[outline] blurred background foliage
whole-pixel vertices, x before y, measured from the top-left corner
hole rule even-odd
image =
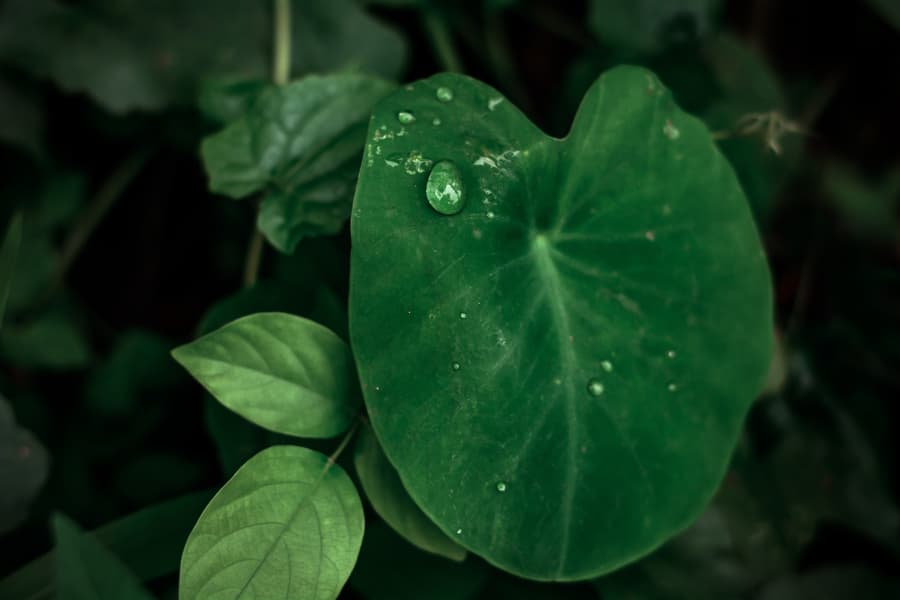
[[[294,0],[292,79],[309,74],[366,73],[399,83],[454,68],[495,85],[550,134],[564,135],[583,92],[602,70],[625,61],[653,68],[685,108],[705,119],[747,192],[767,249],[775,280],[779,345],[766,391],[755,404],[726,480],[699,522],[643,560],[596,581],[573,585],[536,584],[504,575],[471,557],[461,564],[419,552],[371,514],[360,561],[344,596],[371,600],[413,598],[692,598],[827,599],[900,597],[900,521],[897,426],[900,391],[900,118],[900,77],[900,4],[895,0],[822,3],[811,0],[586,0]],[[245,255],[255,222],[255,203],[211,194],[199,153],[201,139],[251,111],[252,98],[271,80],[272,9],[266,0],[0,0],[0,278],[8,292],[0,303],[0,598],[53,598],[54,588],[83,586],[75,571],[124,573],[126,583],[141,581],[160,598],[176,598],[175,574],[183,541],[212,489],[258,450],[279,440],[211,402],[168,357],[171,347],[252,311],[281,310],[313,318],[345,337],[349,232],[301,239],[291,255],[266,247],[257,284],[242,287]],[[341,227],[347,201],[337,207],[324,234]]]

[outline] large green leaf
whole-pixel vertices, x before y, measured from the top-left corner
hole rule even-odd
[[[270,2],[259,0],[146,0],[137,4],[126,0],[88,0],[75,4],[53,0],[8,0],[0,11],[0,61],[7,61],[37,75],[49,78],[66,90],[88,93],[105,107],[117,113],[134,109],[157,110],[172,104],[193,104],[199,82],[208,77],[268,78],[271,67],[272,25]],[[399,74],[406,50],[402,38],[369,17],[353,0],[292,0],[292,71],[296,74],[355,67],[389,77]]]
[[[357,394],[353,362],[349,347],[330,330],[309,320],[283,313],[258,313],[235,321],[190,343],[172,350],[173,357],[183,366],[214,396],[224,405],[250,421],[275,432],[304,437],[332,437],[345,431],[354,416]]]
[[[495,90],[463,76],[439,75],[407,87],[378,104],[370,129],[371,151],[362,165],[353,212],[350,311],[351,337],[371,424],[408,492],[428,516],[459,543],[506,570],[536,579],[572,580],[606,573],[645,554],[690,523],[701,511],[722,477],[749,405],[765,379],[771,346],[771,291],[765,258],[745,199],[733,173],[701,122],[679,110],[652,72],[624,66],[604,74],[585,96],[569,136],[559,140],[544,135]],[[435,161],[452,161],[460,172],[464,208],[454,216],[438,214],[425,199],[429,167]],[[401,111],[416,116],[412,126],[397,122]]]
[[[456,561],[462,561],[466,555],[466,551],[447,536],[417,507],[404,488],[396,471],[386,457],[371,429],[367,427],[360,432],[355,452],[354,463],[361,484],[366,496],[377,513],[398,533],[412,544],[423,550],[440,555]]]
[[[58,600],[152,600],[153,596],[142,588],[136,576],[110,551],[90,536],[85,534],[69,519],[61,515],[54,515],[53,526],[56,538],[56,549]]]
[[[180,597],[193,599],[288,598],[299,600],[332,600],[337,597],[355,564],[362,540],[364,527],[362,507],[355,488],[344,471],[322,454],[303,448],[291,446],[275,446],[259,453],[242,467],[211,501],[199,519],[185,546],[181,568]]]
[[[211,190],[235,198],[241,198],[259,191],[265,191],[260,210],[258,224],[273,246],[289,254],[305,236],[337,233],[347,219],[369,116],[374,104],[393,89],[393,85],[383,80],[358,74],[340,74],[328,76],[310,76],[285,86],[269,86],[261,92],[243,115],[220,132],[204,140],[202,154],[209,177]]]

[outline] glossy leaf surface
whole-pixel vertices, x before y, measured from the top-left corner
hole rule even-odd
[[[370,111],[375,103],[393,89],[393,83],[355,73],[327,76],[310,76],[285,86],[271,86],[261,91],[244,114],[219,133],[209,137],[203,143],[202,154],[210,180],[210,190],[235,198],[240,198],[259,191],[265,191],[257,224],[273,245],[283,252],[291,253],[304,236],[337,233],[347,219]]]
[[[466,555],[466,551],[447,536],[418,508],[406,491],[397,473],[384,454],[374,434],[368,426],[360,431],[357,443],[354,464],[364,492],[375,510],[393,529],[410,543],[423,550],[440,555],[455,561],[462,561]]]
[[[192,374],[222,404],[250,421],[275,432],[304,437],[331,437],[345,431],[353,416],[357,394],[352,358],[349,347],[330,330],[307,319],[283,313],[259,313],[236,320],[193,342],[172,350],[173,357]]]
[[[363,537],[363,513],[358,495],[346,473],[321,453],[294,446],[275,446],[261,452],[247,462],[216,495],[201,515],[185,546],[181,565],[180,597],[193,599],[286,598],[301,600],[332,600],[338,596],[355,563]]]
[[[771,289],[764,255],[745,199],[733,173],[700,121],[682,112],[652,73],[632,66],[609,71],[588,91],[566,139],[548,138],[495,90],[463,76],[439,75],[407,87],[381,102],[374,115],[352,215],[351,337],[372,426],[413,500],[454,540],[502,568],[535,579],[574,580],[606,573],[645,554],[691,522],[702,510],[721,479],[747,409],[765,379],[771,346]],[[425,199],[428,168],[443,159],[459,166],[467,206],[456,216],[439,215]],[[415,114],[414,125],[399,124],[399,112]],[[437,99],[440,87],[453,91],[450,102]]]

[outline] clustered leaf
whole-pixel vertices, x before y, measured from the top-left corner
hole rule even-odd
[[[283,252],[291,253],[302,238],[313,235],[333,234],[339,231],[348,217],[370,112],[376,102],[395,87],[386,81],[360,74],[341,74],[328,76],[310,76],[282,87],[270,86],[261,91],[244,114],[220,132],[205,139],[202,154],[210,180],[210,190],[235,198],[242,198],[257,192],[264,192],[258,222],[259,227],[273,245]]]

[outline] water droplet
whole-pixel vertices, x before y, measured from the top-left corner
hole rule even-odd
[[[398,121],[403,124],[413,124],[416,120],[415,116],[410,112],[406,111],[402,111],[397,114]]]
[[[375,386],[375,391],[381,391],[381,387],[379,386]]]
[[[436,97],[439,101],[444,102],[448,102],[452,100],[454,96],[453,92],[450,88],[444,87],[439,87],[436,91]]]
[[[455,164],[449,161],[439,161],[432,169],[426,184],[426,198],[433,209],[442,214],[451,215],[459,213],[465,205],[464,193],[461,174]]]
[[[655,241],[655,232],[653,231],[648,231],[646,232],[645,233],[645,238],[649,241]]]
[[[666,352],[666,356],[670,359],[674,359],[677,355],[675,351],[674,350],[670,350]]]
[[[459,371],[461,367],[460,363],[456,362],[453,362],[451,365],[452,370],[455,371]]]
[[[433,119],[432,123],[434,126],[438,126],[441,125],[441,120],[437,117]]]
[[[603,383],[596,378],[592,378],[587,385],[587,392],[593,396],[598,397],[603,394],[605,389]]]
[[[460,312],[459,317],[461,319],[467,319],[468,316],[466,312]]]
[[[495,213],[491,212],[493,211],[489,211],[485,214],[488,219],[492,219],[495,217]]]
[[[678,388],[677,384],[673,383],[669,383],[667,387],[668,391],[673,392],[677,391],[679,389]]]
[[[613,364],[608,360],[602,360],[600,364],[604,371],[608,372],[612,372],[613,368]]]
[[[461,528],[459,528],[456,530],[456,534],[458,535],[461,535],[463,531]]]
[[[665,136],[671,140],[677,140],[680,136],[680,130],[670,121],[672,120],[667,119],[663,128],[663,132]]]
[[[507,489],[507,485],[506,483],[501,481],[496,484],[496,487],[497,491],[502,493],[506,491]]]
[[[489,99],[488,103],[488,107],[490,111],[494,111],[497,106],[505,100],[501,97],[497,97]]]

